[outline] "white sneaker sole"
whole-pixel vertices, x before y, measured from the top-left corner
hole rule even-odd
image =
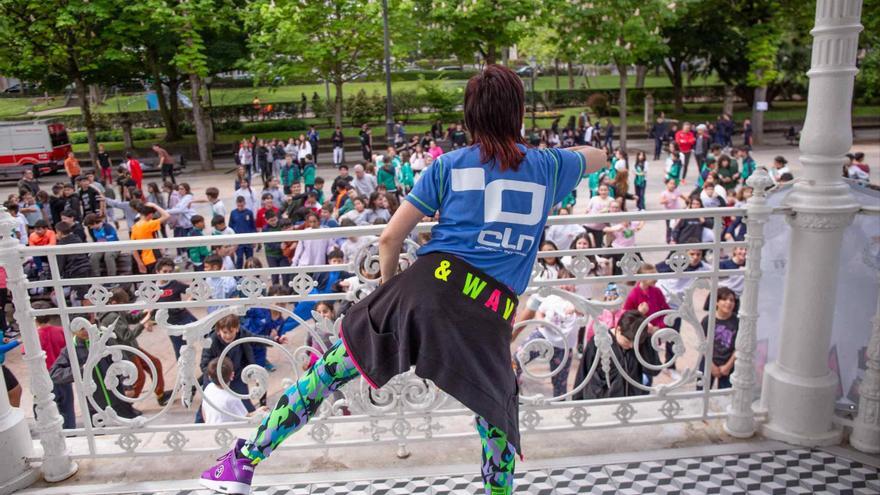
[[[227,481],[217,481],[200,478],[199,483],[203,486],[218,493],[238,495],[249,495],[251,491],[251,486],[243,483]]]

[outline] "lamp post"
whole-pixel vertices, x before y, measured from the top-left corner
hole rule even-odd
[[[534,56],[531,56],[529,59],[531,71],[531,100],[532,105],[531,114],[531,119],[532,129],[536,128],[536,99],[535,82],[536,64],[536,60]]]
[[[391,81],[390,58],[390,45],[389,32],[388,9],[387,0],[382,0],[383,26],[384,48],[384,65],[386,88],[386,132],[387,142],[389,146],[393,145],[393,113],[392,98]]]

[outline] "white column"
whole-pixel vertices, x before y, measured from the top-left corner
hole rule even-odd
[[[733,388],[733,392],[724,429],[730,435],[739,438],[747,438],[753,436],[756,430],[753,406],[755,400],[756,378],[754,359],[757,345],[758,293],[761,276],[761,251],[764,244],[764,226],[773,210],[766,202],[766,189],[774,184],[766,169],[759,169],[747,179],[747,184],[754,188],[755,194],[748,200],[746,221],[747,227],[746,239],[748,246],[744,289],[742,294],[739,315],[740,324],[735,343],[736,355],[736,365],[731,379]]]
[[[39,478],[39,472],[30,466],[27,458],[33,456],[33,447],[26,419],[20,409],[12,407],[9,401],[4,377],[0,373],[0,450],[3,454],[3,460],[0,464],[0,494],[9,494],[28,486]],[[0,251],[7,249],[5,240],[11,237],[13,242],[18,243],[12,235],[15,225],[10,226],[1,220],[10,217],[4,208],[0,207]],[[5,260],[0,266],[6,266]]]
[[[37,413],[34,429],[40,439],[43,450],[41,471],[45,481],[54,482],[68,478],[76,472],[77,464],[73,462],[67,452],[65,437],[62,432],[63,421],[54,402],[53,385],[45,364],[45,353],[40,346],[39,339],[31,311],[30,298],[25,285],[26,280],[19,255],[20,242],[13,234],[17,229],[17,220],[9,215],[5,209],[0,208],[0,264],[6,269],[8,289],[11,293],[15,311],[14,315],[19,327],[30,379],[30,385]],[[2,452],[31,452],[32,442],[26,425],[24,423],[25,443],[13,445],[0,445]],[[0,414],[2,414],[2,403],[0,403]]]
[[[850,444],[858,450],[868,453],[880,453],[880,296],[878,296],[877,312],[873,320],[873,330],[866,351],[867,364],[864,378],[859,387],[860,398],[858,411],[850,438]],[[880,266],[873,266],[878,272],[878,284],[880,284]]]
[[[765,369],[762,401],[768,412],[768,420],[762,430],[767,437],[802,445],[824,445],[839,442],[842,433],[831,426],[838,379],[829,369],[827,363],[831,336],[840,249],[844,229],[850,224],[859,206],[841,177],[841,167],[852,144],[851,109],[858,34],[862,0],[817,0],[815,21],[807,114],[800,140],[800,160],[804,167],[804,176],[785,200],[794,212],[788,219],[792,229],[784,294],[779,357]]]
[[[0,462],[0,495],[11,494],[30,485],[39,478],[39,472],[31,466],[27,459],[34,455],[30,435],[25,417],[19,408],[11,407],[6,392],[4,377],[0,373],[0,452],[3,452],[3,462]]]

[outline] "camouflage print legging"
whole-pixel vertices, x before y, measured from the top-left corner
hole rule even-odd
[[[265,418],[252,437],[242,448],[242,455],[256,462],[264,460],[289,436],[300,429],[314,416],[323,400],[347,382],[357,377],[359,372],[339,339],[297,383],[285,391],[270,414]],[[481,472],[487,495],[507,495],[512,493],[516,452],[503,431],[487,422],[483,417],[477,415],[476,422],[482,445],[482,459]]]

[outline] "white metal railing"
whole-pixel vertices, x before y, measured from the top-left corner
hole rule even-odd
[[[58,477],[72,466],[71,458],[158,455],[226,449],[234,440],[233,430],[258,422],[260,417],[238,417],[239,421],[218,426],[173,421],[171,412],[192,411],[204,396],[199,377],[198,353],[218,318],[256,307],[271,308],[301,323],[295,332],[311,334],[313,347],[285,345],[259,338],[239,339],[226,348],[258,341],[270,347],[274,357],[289,360],[296,380],[310,352],[320,354],[335,340],[342,317],[333,322],[317,316],[306,322],[288,309],[292,303],[323,300],[359,300],[373,288],[378,274],[378,249],[375,241],[348,264],[223,271],[222,275],[236,277],[240,297],[211,300],[207,282],[212,272],[181,271],[160,275],[120,275],[112,277],[60,279],[57,256],[74,253],[127,252],[143,249],[171,250],[205,243],[216,246],[378,235],[382,227],[357,227],[225,236],[198,237],[24,248],[10,234],[15,220],[0,211],[0,260],[7,270],[36,405],[36,428],[43,446],[44,471],[55,469]],[[573,374],[581,359],[577,348],[565,344],[563,365],[552,367],[553,344],[545,337],[514,345],[518,358],[538,354],[523,370],[521,425],[523,432],[579,430],[724,418],[730,434],[750,437],[756,426],[752,404],[757,392],[754,367],[757,289],[763,224],[772,212],[764,200],[769,179],[763,171],[749,180],[757,192],[747,207],[552,217],[548,225],[630,221],[660,221],[698,216],[714,219],[712,241],[685,245],[650,243],[628,248],[571,249],[539,253],[539,258],[571,256],[571,278],[551,280],[534,279],[521,299],[554,294],[574,304],[582,327],[592,318],[598,352],[585,377],[557,396],[547,392],[550,382],[569,359]],[[389,442],[401,445],[418,440],[471,436],[473,431],[455,427],[473,414],[431,384],[410,372],[397,377],[379,391],[371,390],[363,380],[352,381],[327,402],[305,430],[291,438],[284,448],[349,446]],[[647,321],[660,315],[668,325],[680,318],[682,333],[661,328],[648,339],[656,350],[671,341],[674,354],[653,365],[637,354],[641,365],[657,372],[680,365],[680,375],[665,383],[644,384],[627,376],[612,351],[612,335],[600,318],[603,311],[618,310],[627,294],[610,301],[594,301],[561,288],[568,285],[619,283],[646,279],[688,279],[679,292],[670,295],[673,308],[647,317],[638,334],[649,332]],[[109,364],[102,382],[115,401],[137,403],[152,397],[149,392],[130,399],[120,389],[132,383],[138,373],[130,358],[141,351],[114,343],[111,333],[89,321],[89,315],[135,310],[154,310],[158,330],[184,338],[170,401],[157,412],[123,419],[112,407],[101,408],[92,396],[97,387],[92,370],[102,361]],[[698,364],[712,361],[716,290],[721,280],[732,275],[746,277],[739,311],[741,322],[736,344],[737,361],[731,390],[694,390],[695,383],[707,380]],[[82,427],[63,431],[33,320],[34,315],[58,315],[65,331]],[[606,375],[614,367],[643,395],[599,400],[572,400],[601,368]],[[55,308],[33,309],[28,291],[45,288],[59,294],[73,286],[88,286],[85,306],[71,306],[65,297],[56,297]],[[340,270],[352,272],[357,278],[347,293],[314,294],[315,273]],[[281,390],[269,388],[268,371],[252,364],[241,373],[249,391],[240,398],[256,400],[267,393],[270,405]],[[190,301],[159,302],[158,280],[179,280],[189,285]],[[722,219],[731,216],[745,216],[749,230],[745,242],[722,241]],[[222,307],[190,324],[178,327],[167,322],[168,309]],[[47,256],[51,277],[45,280],[26,281],[21,265],[31,256]],[[720,270],[721,251],[748,246],[747,269]],[[136,301],[122,305],[109,305],[108,285],[139,284]],[[595,256],[619,255],[621,275],[591,275]],[[264,296],[272,273],[292,276],[290,295]],[[89,333],[88,359],[78,363],[71,331],[82,329]],[[672,271],[655,274],[637,274],[643,259],[665,260]],[[705,250],[709,269],[689,272],[687,250]],[[695,299],[701,300],[708,291],[708,333],[703,335]],[[404,270],[416,257],[417,242],[409,239],[400,258]],[[547,321],[518,321],[517,327],[544,327],[550,334],[562,331]],[[151,392],[156,369],[144,358],[152,374],[143,389]],[[698,356],[692,364],[681,365],[685,353]],[[433,224],[420,224],[415,231],[428,232]],[[146,440],[157,433],[164,437],[161,443]],[[697,343],[688,345],[683,333]]]

